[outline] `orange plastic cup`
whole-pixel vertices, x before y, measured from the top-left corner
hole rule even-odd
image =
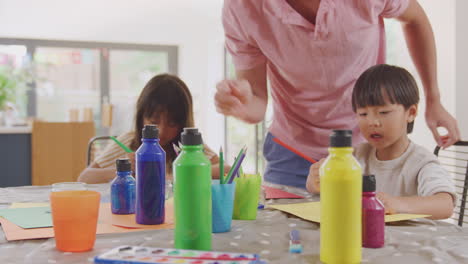
[[[55,235],[56,244],[56,248],[61,251],[70,252],[77,252],[88,251],[92,249],[94,245],[96,237],[97,222],[100,200],[100,193],[95,191],[81,190],[68,190],[64,191],[51,192],[50,197],[51,207],[52,211],[53,227]]]

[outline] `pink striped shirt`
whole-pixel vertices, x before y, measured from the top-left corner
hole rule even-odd
[[[267,63],[267,70],[273,102],[273,122],[269,129],[273,135],[302,152],[314,158],[320,158],[327,154],[328,140],[331,129],[349,129],[353,131],[355,146],[362,141],[351,105],[351,96],[354,83],[362,72],[371,66],[385,62],[385,34],[383,18],[397,17],[403,13],[409,4],[409,0],[322,0],[317,13],[315,25],[306,20],[289,5],[286,0],[225,0],[223,11],[223,23],[225,32],[227,49],[232,55],[237,70],[248,70],[263,63]]]

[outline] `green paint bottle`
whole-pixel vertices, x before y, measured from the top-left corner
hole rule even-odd
[[[212,246],[212,211],[211,188],[211,163],[204,154],[203,149],[203,143],[201,135],[197,128],[185,128],[181,135],[181,152],[177,158],[173,163],[174,183],[175,233],[175,247],[178,249],[203,250],[211,250]]]

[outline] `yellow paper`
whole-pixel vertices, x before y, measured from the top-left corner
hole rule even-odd
[[[281,204],[269,205],[268,208],[272,208],[292,214],[309,221],[320,223],[320,202],[309,202],[307,203]],[[429,217],[430,215],[405,214],[394,214],[392,215],[385,215],[385,222],[391,222],[407,220],[421,218]]]
[[[429,215],[410,214],[394,214],[390,215],[385,215],[385,222],[393,222],[407,220],[421,218],[425,218],[431,216]]]
[[[12,203],[9,208],[23,208],[40,207],[46,207],[51,205],[48,203]]]

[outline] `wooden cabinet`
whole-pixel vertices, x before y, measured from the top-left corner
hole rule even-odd
[[[34,122],[32,129],[32,185],[49,185],[58,182],[76,181],[80,173],[86,166],[86,154],[88,141],[95,136],[94,122]]]

